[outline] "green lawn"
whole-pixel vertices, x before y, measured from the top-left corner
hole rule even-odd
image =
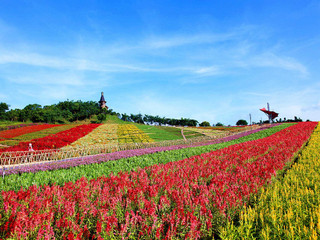
[[[149,137],[158,142],[158,141],[173,140],[181,139],[183,138],[180,131],[177,131],[177,129],[170,127],[166,127],[169,129],[174,129],[170,132],[169,130],[166,130],[166,128],[162,127],[147,125],[139,124],[135,124],[138,128],[146,133]]]
[[[170,133],[180,137],[180,138],[178,139],[183,138],[181,134],[181,129],[179,128],[171,127],[159,126],[155,126],[158,128],[166,131]],[[203,134],[193,131],[184,129],[183,134],[184,132],[184,134],[187,139],[190,138],[204,136]]]

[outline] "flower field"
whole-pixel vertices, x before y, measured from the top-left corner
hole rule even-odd
[[[41,125],[35,125],[22,127],[8,130],[2,131],[0,133],[0,141],[16,137],[22,135],[38,131],[58,126],[60,125],[48,124],[43,124]]]
[[[246,126],[228,127],[186,127],[183,129],[187,130],[191,130],[202,134],[207,136],[214,137],[224,136],[224,135],[232,133],[241,132],[259,128],[262,126],[257,125],[253,125],[251,126]]]
[[[3,144],[9,146],[13,146],[17,145],[21,142],[31,141],[36,139],[41,138],[54,134],[70,129],[79,125],[80,124],[68,124],[66,125],[62,125],[50,128],[46,128],[46,129],[34,132],[21,135],[17,137],[12,138],[1,142],[1,144]]]
[[[226,227],[221,230],[222,239],[238,239],[242,237],[246,239],[318,239],[320,234],[320,197],[319,193],[320,185],[320,127],[319,123],[316,129],[306,147],[299,156],[297,162],[286,174],[283,179],[276,181],[272,187],[263,189],[254,206],[250,206],[241,211],[239,222],[235,223],[230,222]]]
[[[71,128],[71,129],[56,133],[57,134],[47,136],[42,138],[38,138],[28,142],[20,142],[18,145],[3,149],[0,149],[0,152],[9,151],[27,151],[29,143],[33,143],[32,144],[34,150],[53,149],[58,149],[69,144],[86,135],[94,129],[98,127],[101,124],[84,124],[86,125],[82,125]]]
[[[110,174],[111,172],[116,173],[120,171],[130,171],[139,167],[144,167],[156,164],[163,164],[168,162],[181,160],[187,157],[197,155],[227,147],[232,145],[267,137],[292,125],[293,124],[283,124],[281,125],[274,125],[271,129],[269,125],[266,129],[258,129],[207,142],[198,142],[185,145],[171,145],[164,147],[156,147],[144,149],[138,149],[115,152],[61,161],[57,161],[38,164],[28,165],[6,169],[0,169],[0,175],[5,176],[2,180],[0,177],[0,189],[13,190],[18,190],[22,187],[27,188],[34,184],[38,185],[51,183],[53,178],[57,184],[62,184],[66,181],[75,181],[85,175],[89,179],[96,178],[101,176]],[[59,170],[58,172],[51,170]],[[78,168],[72,168],[76,166]]]
[[[141,130],[134,125],[132,124],[121,124],[119,125],[118,126],[118,132],[117,130],[118,138],[118,142],[121,143],[148,142],[153,142],[154,140],[152,139],[146,134]]]
[[[0,209],[0,238],[23,239],[29,238],[48,239],[52,238],[65,239],[198,239],[202,238],[209,239],[218,235],[221,228],[228,220],[232,220],[243,204],[248,204],[253,195],[257,194],[258,190],[270,183],[277,173],[290,165],[294,157],[303,146],[309,138],[317,123],[309,122],[289,126],[266,137],[231,145],[209,152],[175,161],[170,161],[166,154],[175,151],[169,151],[146,155],[150,157],[151,165],[143,167],[145,159],[141,159],[137,167],[131,170],[127,169],[127,162],[121,165],[117,165],[122,159],[99,164],[83,165],[87,166],[97,166],[97,171],[106,164],[111,164],[121,171],[112,171],[108,176],[101,171],[102,175],[91,179],[83,177],[75,181],[62,181],[68,176],[80,170],[79,167],[54,171],[57,178],[49,184],[32,185],[28,188],[15,191],[9,190],[1,192]],[[163,154],[166,162],[160,163],[155,160]],[[4,179],[3,184],[18,184],[9,179]],[[36,172],[32,181],[37,181],[35,177],[43,172]],[[187,151],[190,149],[181,149],[176,151]],[[138,161],[139,157],[134,157],[134,162]],[[62,182],[57,183],[59,176]],[[204,147],[200,146],[195,149]]]
[[[0,122],[0,131],[2,131],[14,129],[22,127],[38,125],[41,123],[29,123],[15,122],[12,126],[12,122]]]
[[[118,129],[118,124],[102,124],[96,128],[91,132],[83,137],[68,145],[68,147],[78,147],[78,148],[95,145],[106,144],[117,144],[118,142],[118,137],[117,133]]]
[[[127,143],[145,143],[166,141],[183,139],[180,128],[172,127],[155,126],[136,124],[103,124],[87,134],[77,138],[75,142],[68,141],[67,145],[63,144],[58,146],[64,146],[64,150],[75,148],[79,149],[85,147],[92,146],[96,146],[108,144],[114,144],[115,146]],[[8,130],[0,132],[0,152],[13,151],[24,151],[28,150],[28,143],[39,145],[38,141],[44,141],[48,143],[46,145],[41,144],[42,147],[34,148],[35,150],[46,149],[56,149],[57,144],[47,142],[56,138],[57,137],[52,136],[57,134],[58,138],[62,132],[81,125],[82,124],[72,124],[54,125],[46,124],[44,125],[20,126],[20,128]],[[206,136],[210,135],[212,137],[221,137],[225,135],[220,135],[215,132],[213,135],[201,133],[191,129],[184,129],[184,134],[187,139]]]

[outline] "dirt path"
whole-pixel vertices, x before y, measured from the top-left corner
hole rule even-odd
[[[181,130],[181,134],[186,142],[186,140],[187,140],[184,134],[183,133],[183,129],[184,131],[183,127]]]

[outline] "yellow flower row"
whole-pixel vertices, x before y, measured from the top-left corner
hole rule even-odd
[[[150,142],[154,142],[154,140],[149,137],[149,136],[132,124],[122,124],[118,126],[118,141],[119,143],[123,143]]]
[[[320,153],[320,123],[311,136],[309,143],[298,157],[298,161],[286,174],[282,180],[276,181],[270,186],[263,190],[259,197],[256,199],[257,203],[254,207],[248,207],[241,211],[238,224],[230,222],[225,227],[221,228],[221,239],[317,239],[320,234]]]
[[[207,136],[212,137],[217,137],[224,136],[226,132],[221,130],[217,130],[209,128],[208,129],[195,127],[186,127],[183,129],[188,130],[200,133]]]
[[[118,124],[104,124],[95,129],[87,135],[79,139],[71,144],[64,148],[73,147],[85,147],[94,145],[111,144],[117,144],[118,142],[118,138],[117,134],[118,128]]]

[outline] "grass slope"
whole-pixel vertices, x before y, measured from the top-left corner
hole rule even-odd
[[[179,137],[179,134],[173,133],[162,128],[154,126],[148,125],[139,124],[135,124],[135,126],[146,133],[149,137],[158,142],[158,141],[173,140],[182,139],[182,137],[181,132]]]

